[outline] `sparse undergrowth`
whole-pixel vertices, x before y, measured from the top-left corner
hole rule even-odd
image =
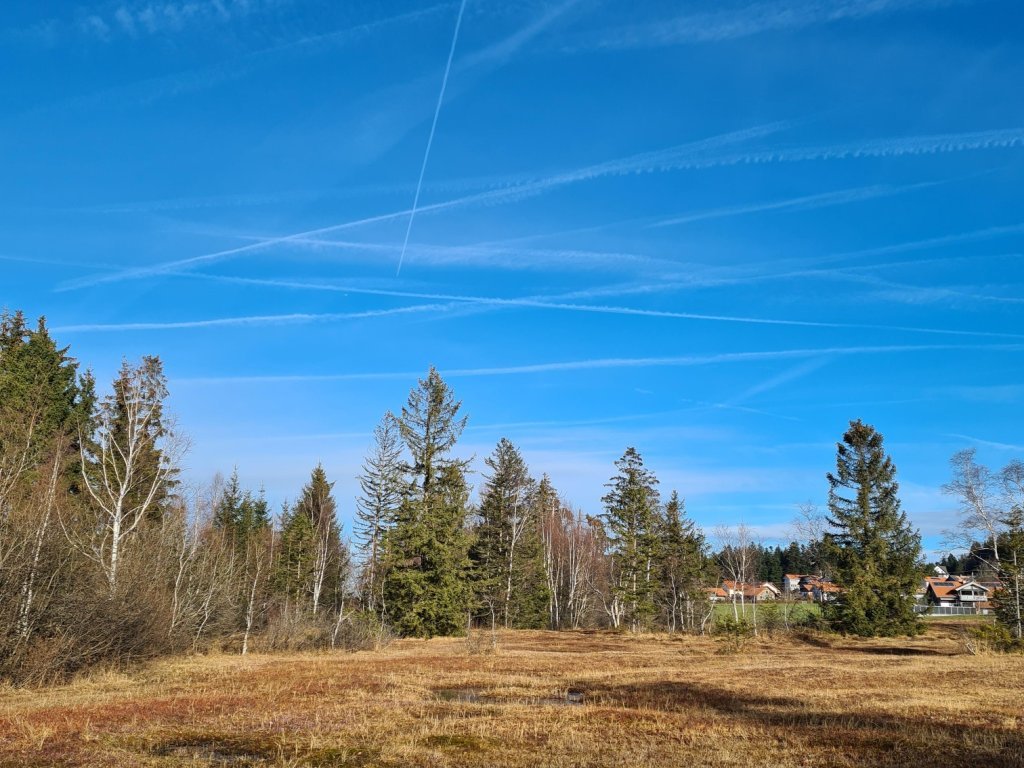
[[[404,640],[382,650],[356,653],[195,657],[155,662],[133,674],[97,674],[69,685],[35,690],[0,690],[0,765],[283,766],[670,766],[686,764],[717,766],[917,766],[982,765],[997,768],[1024,765],[1024,724],[1019,693],[1024,687],[1024,659],[1018,655],[973,656],[963,650],[956,625],[933,622],[924,636],[911,639],[862,640],[805,632],[799,637],[751,638],[736,653],[725,653],[716,639],[660,635],[635,636],[597,632],[501,632],[494,653],[471,653],[464,639]],[[584,702],[566,701],[570,690]]]

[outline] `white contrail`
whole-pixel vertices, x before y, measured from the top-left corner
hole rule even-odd
[[[401,253],[396,272],[396,277],[400,274],[419,201],[423,181],[448,80],[466,3],[466,0],[461,1],[451,45],[434,114],[422,163],[406,230]]]
[[[784,2],[774,0],[722,12],[701,13],[660,20],[654,23],[620,27],[609,33],[599,33],[580,37],[565,48],[569,52],[588,50],[622,50],[717,42],[738,39],[766,32],[794,29],[852,19],[866,18],[874,15],[908,10],[938,8],[955,4],[956,0],[844,0],[838,2]]]
[[[262,315],[165,322],[97,323],[65,325],[52,328],[53,332],[67,333],[84,332],[119,332],[188,329],[266,325],[298,324],[382,317],[396,315],[446,310],[451,308],[454,304],[428,304],[388,309],[346,313],[296,313],[273,315]]]
[[[816,371],[831,361],[827,355],[815,358],[811,358],[801,363],[751,387],[718,405],[725,407],[735,407],[755,396],[771,390]]]
[[[691,367],[718,364],[828,356],[882,354],[945,351],[998,352],[1018,352],[1024,350],[1024,344],[1007,345],[972,346],[964,345],[907,345],[812,348],[666,357],[622,358],[604,358],[510,366],[454,369],[440,369],[444,377],[482,377],[606,369],[664,367]],[[215,384],[220,383],[290,383],[299,382],[409,379],[422,376],[422,371],[407,372],[371,372],[309,375],[303,374],[176,378],[175,383]]]
[[[906,242],[842,253],[819,260],[819,263],[843,260],[868,256],[874,256],[928,249],[945,245],[981,240],[1003,236],[1024,233],[1024,223],[1019,224],[998,226],[962,233],[939,236],[931,238]]]
[[[950,433],[946,436],[971,442],[986,447],[1004,451],[1013,451],[1015,452],[1024,451],[1024,445],[1010,444],[983,439],[961,434],[954,433]]]
[[[530,181],[524,181],[509,187],[477,193],[418,207],[418,214],[433,212],[480,204],[501,204],[535,195],[556,187],[609,175],[619,175],[672,169],[682,158],[720,147],[762,137],[787,127],[789,123],[773,123],[767,125],[725,133],[656,152],[647,152]],[[197,256],[65,282],[58,290],[64,290],[167,274],[246,253],[332,233],[406,218],[412,211],[408,209],[362,218],[283,236],[270,238]]]
[[[656,222],[648,226],[655,228],[688,223],[704,220],[777,210],[807,210],[867,200],[879,197],[896,195],[914,189],[935,186],[936,181],[895,187],[887,185],[875,185],[802,196],[780,200],[742,205],[699,211]]]
[[[521,308],[687,320],[764,325],[919,333],[971,337],[1017,339],[1024,339],[1024,335],[1006,332],[865,324],[708,314],[605,305],[581,304],[559,301],[557,297],[535,297],[507,298],[454,294],[356,287],[337,284],[304,282],[299,280],[285,280],[250,278],[188,273],[192,276],[232,283],[305,290],[360,294],[450,302],[493,307]]]
[[[434,212],[479,204],[502,204],[530,197],[562,186],[603,177],[647,172],[709,168],[728,165],[907,156],[989,149],[1024,147],[1024,129],[1019,128],[962,133],[892,138],[832,145],[775,149],[743,153],[723,154],[716,151],[728,145],[759,138],[787,127],[789,123],[776,123],[719,135],[660,151],[642,153],[557,174],[499,189],[482,192],[420,207],[418,213]],[[179,260],[71,281],[62,285],[63,290],[170,273],[244,253],[343,230],[390,221],[408,216],[411,210],[372,216]]]

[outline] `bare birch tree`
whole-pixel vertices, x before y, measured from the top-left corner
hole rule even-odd
[[[97,416],[96,432],[91,442],[83,434],[81,441],[82,481],[96,519],[83,531],[73,526],[64,525],[70,541],[101,567],[112,594],[117,590],[119,569],[125,548],[140,525],[155,510],[157,501],[163,498],[177,470],[175,463],[184,451],[185,445],[162,420],[163,401],[167,394],[166,381],[158,358],[145,356],[136,368],[124,363],[112,393],[101,402]]]
[[[950,460],[952,479],[941,487],[944,493],[955,497],[959,501],[962,518],[962,530],[969,538],[981,532],[984,544],[991,542],[993,568],[998,569],[999,557],[999,536],[1004,526],[1000,502],[999,477],[986,467],[976,462],[976,448],[970,448],[956,452]]]

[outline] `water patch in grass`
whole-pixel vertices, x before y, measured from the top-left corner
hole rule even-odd
[[[171,738],[160,742],[153,746],[150,751],[157,756],[186,758],[193,760],[203,760],[215,765],[234,766],[252,766],[264,764],[280,755],[281,749],[279,744],[256,738],[242,736],[212,735],[193,735]]]
[[[166,738],[150,747],[148,751],[157,756],[184,759],[209,765],[246,767],[279,764],[284,761],[288,764],[295,761],[304,766],[330,766],[350,768],[367,765],[379,756],[379,752],[371,749],[360,749],[344,747],[329,747],[305,749],[285,744],[273,737],[268,738],[255,734],[182,734]]]

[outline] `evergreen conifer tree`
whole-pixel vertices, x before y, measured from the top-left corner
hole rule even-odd
[[[537,506],[534,502],[537,488],[520,453],[509,440],[502,438],[491,456],[485,460],[491,474],[486,479],[478,513],[480,518],[471,554],[473,562],[478,604],[485,608],[494,622],[505,627],[534,628],[543,625],[548,605],[548,592],[544,570],[542,545]]]
[[[235,467],[222,492],[219,500],[214,510],[212,523],[215,528],[233,533],[239,527],[241,516],[241,511],[244,495],[240,485],[237,467]]]
[[[383,544],[386,555],[383,591],[387,617],[401,634],[429,637],[441,634],[456,634],[462,631],[469,611],[470,594],[468,580],[468,536],[465,529],[468,495],[465,477],[466,461],[450,458],[450,453],[465,426],[466,419],[457,415],[461,405],[435,369],[431,368],[427,376],[413,389],[398,421],[398,427],[413,462],[406,468],[410,492],[399,507],[394,525],[385,533]]]
[[[25,492],[28,485],[35,480],[38,467],[56,457],[63,464],[64,486],[73,493],[78,489],[79,435],[90,431],[89,422],[95,403],[94,387],[91,375],[78,376],[76,362],[67,355],[68,348],[59,348],[50,335],[42,318],[35,330],[29,330],[22,312],[0,314],[0,506],[15,492]],[[53,451],[59,451],[60,456],[54,457]]]
[[[602,517],[609,539],[614,576],[612,588],[615,598],[621,606],[624,619],[634,632],[648,627],[656,611],[654,596],[658,589],[655,564],[658,553],[658,519],[659,497],[656,477],[644,467],[642,458],[635,448],[630,447],[616,463],[617,473],[606,486],[611,490],[603,497],[605,512]]]
[[[705,541],[704,536],[692,519],[686,517],[684,505],[677,492],[673,491],[664,509],[664,516],[659,526],[658,565],[659,590],[657,595],[662,608],[666,625],[671,632],[680,629],[693,630],[700,625],[706,600],[703,590],[706,565]]]
[[[828,537],[835,578],[842,589],[835,602],[828,607],[827,616],[839,631],[864,636],[893,636],[918,632],[918,622],[913,609],[914,597],[921,575],[917,563],[920,552],[920,535],[912,529],[898,499],[895,465],[884,451],[882,435],[871,426],[855,419],[837,446],[836,472],[827,475],[830,487],[828,524],[833,528]]]
[[[250,490],[242,490],[236,467],[233,471],[214,510],[212,523],[214,527],[225,532],[239,551],[244,552],[246,543],[252,534],[266,530],[270,524],[268,505],[262,488],[258,496],[253,496]]]
[[[291,534],[289,543],[293,545],[300,566],[296,568],[296,577],[301,579],[296,586],[308,596],[310,611],[316,615],[324,604],[334,604],[341,591],[341,568],[345,559],[336,516],[337,508],[332,493],[333,483],[329,482],[322,464],[318,464],[311,472],[310,480],[302,490],[299,498],[291,510],[289,522],[294,530],[285,529],[283,539]]]

